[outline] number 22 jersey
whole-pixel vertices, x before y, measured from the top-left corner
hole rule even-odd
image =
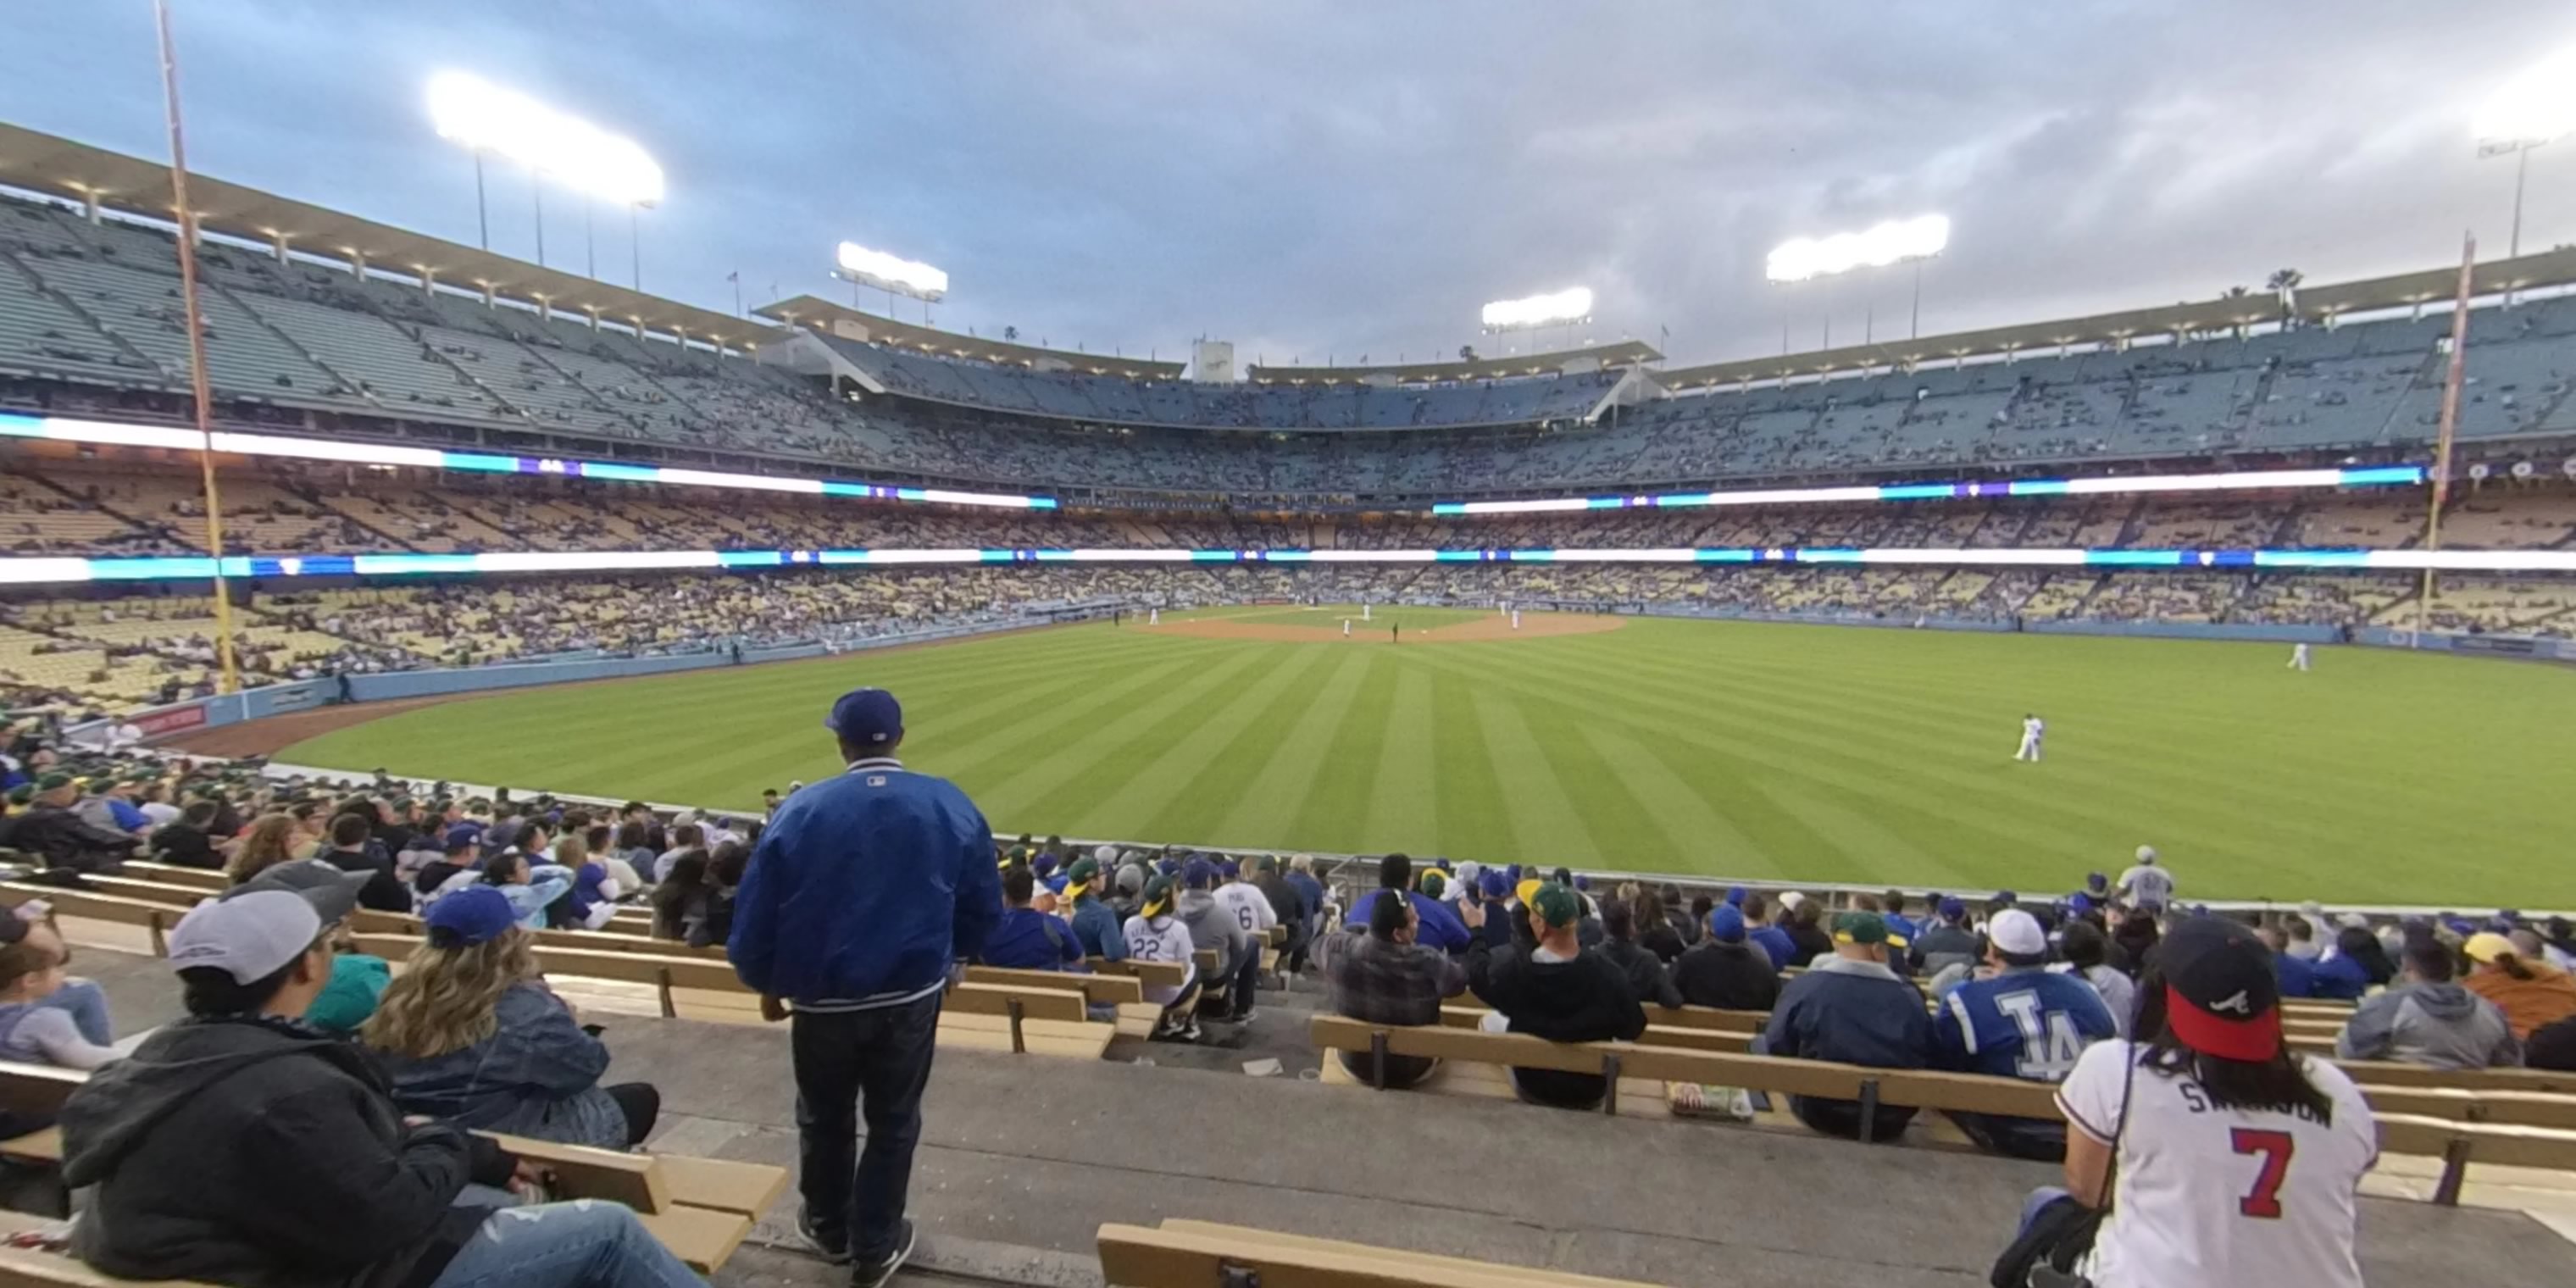
[[[2354,1249],[2358,1183],[2377,1160],[2375,1119],[2347,1075],[2329,1064],[2299,1056],[2306,1077],[2332,1104],[2330,1122],[2310,1113],[2220,1108],[2192,1077],[2129,1065],[2145,1048],[2114,1039],[2088,1047],[2058,1090],[2057,1102],[2073,1130],[2117,1146],[2116,1191],[2111,1212],[2101,1228],[2088,1271],[2099,1288],[2189,1283],[2207,1288],[2363,1288]]]

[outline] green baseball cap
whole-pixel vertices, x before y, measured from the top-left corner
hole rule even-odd
[[[1866,945],[1886,945],[1902,947],[1905,941],[1891,933],[1884,919],[1876,912],[1854,911],[1836,915],[1833,924],[1833,938],[1836,942]]]
[[[1550,882],[1542,884],[1530,899],[1530,906],[1536,909],[1543,921],[1552,928],[1572,924],[1580,917],[1581,902],[1574,891],[1564,886]]]
[[[40,793],[51,792],[72,785],[72,778],[67,774],[59,772],[44,774],[35,783],[36,790]]]

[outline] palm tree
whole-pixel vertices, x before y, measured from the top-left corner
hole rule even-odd
[[[2266,282],[2266,289],[2272,291],[2279,298],[2282,315],[2285,320],[2296,316],[2296,288],[2304,282],[2304,275],[2296,269],[2286,268],[2273,272]]]

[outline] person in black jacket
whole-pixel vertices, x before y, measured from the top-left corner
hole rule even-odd
[[[28,810],[0,821],[0,847],[13,848],[41,860],[47,873],[74,879],[85,873],[111,874],[120,870],[137,845],[137,837],[98,827],[81,819],[71,807],[78,798],[79,788],[68,775],[57,772],[39,778]]]
[[[1686,1004],[1736,1010],[1770,1011],[1778,998],[1782,981],[1763,950],[1747,942],[1744,918],[1735,906],[1719,904],[1710,912],[1708,933],[1698,945],[1688,950],[1672,968],[1673,984]]]
[[[1486,1026],[1563,1043],[1639,1038],[1646,1028],[1646,1016],[1627,975],[1603,954],[1583,950],[1576,925],[1581,918],[1581,901],[1571,888],[1551,882],[1525,881],[1522,899],[1536,944],[1497,951],[1475,936],[1467,960],[1470,989],[1497,1013]],[[1517,1092],[1532,1103],[1569,1108],[1597,1107],[1608,1089],[1601,1075],[1514,1067],[1509,1072]],[[1471,932],[1491,911],[1481,903],[1461,906]]]
[[[391,858],[380,858],[369,848],[373,838],[370,822],[362,815],[352,813],[339,815],[331,821],[330,846],[315,857],[345,871],[372,873],[371,877],[359,890],[359,905],[372,910],[409,914],[414,909],[411,895],[396,875]]]
[[[1633,923],[1639,945],[1655,956],[1660,966],[1668,966],[1680,957],[1687,947],[1686,939],[1673,924],[1668,914],[1668,906],[1656,892],[1646,891],[1637,895],[1633,907]],[[1603,912],[1606,930],[1609,909],[1605,906]]]
[[[703,1283],[618,1203],[586,1202],[517,1207],[503,1187],[528,1180],[512,1157],[488,1139],[431,1120],[405,1119],[388,1095],[385,1076],[359,1048],[302,1025],[301,1017],[331,977],[332,964],[321,916],[303,895],[262,889],[200,904],[169,935],[170,958],[184,984],[188,1019],[161,1029],[72,1093],[61,1110],[66,1185],[97,1188],[72,1233],[72,1251],[93,1268],[125,1279],[187,1278],[255,1288],[486,1288],[538,1282],[599,1288],[695,1288]]]
[[[1603,942],[1596,951],[1620,969],[1638,1002],[1679,1008],[1683,1002],[1658,955],[1644,946],[1638,933],[1639,924],[1649,924],[1666,935],[1671,933],[1658,912],[1651,923],[1647,923],[1626,903],[1614,899],[1603,903],[1602,916],[1605,934]],[[1654,895],[1639,895],[1639,903],[1653,902]]]
[[[215,802],[200,800],[187,806],[179,819],[153,831],[146,846],[154,861],[180,866],[220,870],[224,860],[212,847],[208,833],[217,811]]]

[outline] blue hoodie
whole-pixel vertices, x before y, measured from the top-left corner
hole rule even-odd
[[[1765,925],[1747,932],[1748,941],[1762,948],[1769,958],[1775,971],[1786,969],[1795,953],[1795,945],[1786,931],[1775,925]]]
[[[2287,953],[2276,953],[2274,959],[2280,995],[2284,998],[2311,998],[2315,996],[2315,964]]]
[[[1473,938],[1452,906],[1413,890],[1407,893],[1419,919],[1416,942],[1446,953],[1465,953]],[[1352,913],[1346,920],[1346,927],[1363,930],[1367,928],[1375,897],[1381,890],[1355,899]]]
[[[2318,999],[2337,1000],[2359,1000],[2370,987],[2368,972],[2356,958],[2339,953],[2314,963],[2307,996]]]
[[[1005,909],[996,928],[988,936],[978,959],[985,964],[996,967],[1042,970],[1062,970],[1082,962],[1085,954],[1074,929],[1052,915],[1024,907]]]
[[[737,896],[727,956],[745,986],[816,1011],[862,1009],[911,1001],[939,990],[953,961],[977,954],[1002,915],[999,875],[989,825],[963,791],[945,780],[908,771],[890,756],[855,761],[845,774],[807,786],[787,799],[762,835]]]

